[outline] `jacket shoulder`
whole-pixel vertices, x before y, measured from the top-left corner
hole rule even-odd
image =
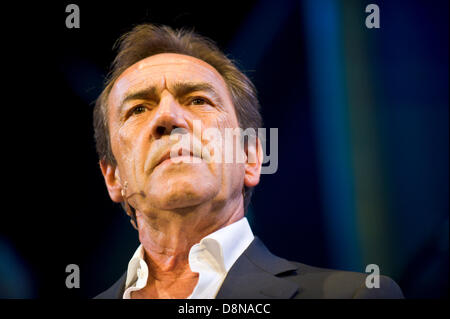
[[[122,299],[122,298],[124,291],[126,276],[126,271],[110,288],[105,291],[94,297],[94,299]]]
[[[380,275],[378,288],[369,288],[365,285],[368,274],[349,271],[344,271],[315,267],[301,263],[290,261],[299,268],[294,272],[287,273],[283,278],[287,280],[295,282],[300,287],[299,292],[295,298],[306,298],[349,299],[353,298],[358,299],[368,299],[372,298],[387,299],[399,299],[404,298],[402,291],[395,281],[388,277]]]

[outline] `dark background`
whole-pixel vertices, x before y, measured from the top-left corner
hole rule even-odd
[[[2,109],[4,206],[0,227],[0,298],[90,298],[112,285],[124,271],[138,243],[137,235],[120,207],[110,201],[97,163],[92,126],[92,108],[114,55],[112,47],[116,39],[134,25],[145,22],[192,28],[217,42],[220,48],[230,55],[254,82],[258,90],[266,128],[278,128],[279,166],[276,174],[263,176],[255,192],[248,218],[254,231],[274,253],[285,258],[316,266],[364,272],[366,264],[378,264],[382,273],[392,277],[410,298],[448,297],[448,1],[410,1],[257,0],[253,1],[163,2],[124,3],[76,1],[81,11],[81,29],[67,29],[65,25],[67,0],[60,3],[18,3],[4,10],[2,42]],[[381,29],[367,29],[365,8],[368,3],[378,4],[381,14]],[[81,288],[67,290],[65,267],[73,263],[79,265],[81,272]]]

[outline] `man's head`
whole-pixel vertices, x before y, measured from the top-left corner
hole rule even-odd
[[[104,90],[97,101],[94,112],[94,123],[96,143],[103,173],[111,198],[118,203],[124,200],[121,191],[125,180],[131,192],[143,196],[154,208],[170,210],[198,205],[204,202],[220,203],[241,195],[244,189],[244,207],[249,204],[252,189],[259,181],[261,162],[261,145],[246,145],[240,150],[245,153],[256,153],[257,163],[220,163],[202,160],[198,163],[176,163],[164,160],[173,143],[169,135],[178,129],[202,145],[213,142],[194,132],[194,122],[201,123],[202,129],[214,128],[223,133],[225,128],[259,128],[262,124],[254,86],[212,42],[192,32],[184,31],[175,31],[167,27],[158,27],[146,24],[138,26],[120,39],[119,51]],[[134,205],[139,206],[139,196],[133,199]]]

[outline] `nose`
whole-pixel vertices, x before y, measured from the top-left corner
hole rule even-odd
[[[155,114],[150,124],[150,128],[151,134],[154,139],[158,139],[165,135],[170,135],[173,130],[177,128],[188,129],[188,124],[185,118],[185,112],[179,102],[175,100],[171,94],[163,94],[160,101]]]

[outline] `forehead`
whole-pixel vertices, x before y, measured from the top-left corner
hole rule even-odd
[[[114,84],[109,96],[110,102],[118,101],[122,98],[124,94],[154,86],[161,89],[166,87],[170,89],[171,84],[178,82],[204,82],[208,83],[217,89],[220,94],[226,94],[226,83],[216,69],[207,63],[199,59],[186,55],[171,53],[164,53],[148,57],[139,61],[128,68],[120,75]]]

